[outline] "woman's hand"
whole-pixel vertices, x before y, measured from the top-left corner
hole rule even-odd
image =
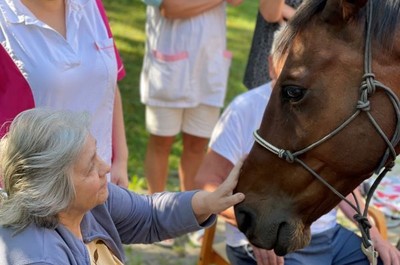
[[[204,191],[200,191],[195,194],[192,199],[192,207],[199,224],[203,223],[205,221],[209,218],[211,214],[217,214],[234,205],[244,200],[244,193],[239,193],[233,194],[233,191],[236,186],[238,181],[239,171],[242,165],[242,161],[240,161],[232,170],[227,178],[216,190],[212,192]]]

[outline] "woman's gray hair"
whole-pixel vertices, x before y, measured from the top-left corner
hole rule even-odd
[[[77,113],[66,111],[57,111],[38,108],[26,111],[18,115],[11,124],[9,131],[0,141],[0,174],[3,178],[6,195],[0,196],[0,225],[11,227],[17,232],[33,223],[41,227],[54,228],[58,225],[58,213],[67,208],[75,197],[75,190],[70,176],[73,164],[76,160],[89,134],[89,115],[85,113]]]

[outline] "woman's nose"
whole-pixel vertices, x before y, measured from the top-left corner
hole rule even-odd
[[[101,176],[105,176],[106,174],[110,173],[111,168],[110,165],[100,158],[99,157],[100,163],[100,167],[99,172]]]

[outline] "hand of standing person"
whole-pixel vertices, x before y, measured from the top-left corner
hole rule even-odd
[[[221,4],[224,0],[198,0],[194,1],[178,0],[163,0],[160,7],[161,14],[165,17],[169,19],[185,19],[196,16],[213,8]],[[239,0],[232,0],[237,1]]]
[[[241,4],[243,1],[244,0],[226,0],[226,2],[233,6],[237,6]]]
[[[270,23],[281,22],[289,20],[295,13],[296,9],[287,4],[286,5],[284,0],[260,0],[259,3],[259,8],[260,12],[265,20]]]
[[[111,182],[119,186],[124,188],[128,188],[129,184],[129,178],[127,170],[127,166],[126,162],[121,161],[119,162],[114,162],[112,163],[110,172],[111,176]]]
[[[259,0],[259,8],[260,12],[265,20],[268,22],[278,22],[282,20],[283,19],[282,15],[282,11],[285,5],[285,1],[283,0]]]
[[[122,101],[120,93],[118,86],[115,89],[114,111],[113,113],[112,136],[112,150],[111,177],[111,182],[125,188],[127,188],[129,184],[128,172],[127,171],[128,149],[126,139],[124,122],[122,105]]]

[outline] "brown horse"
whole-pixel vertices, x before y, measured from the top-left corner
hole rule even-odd
[[[308,245],[310,234],[310,224],[337,205],[341,199],[375,172],[392,164],[399,150],[399,104],[396,94],[400,93],[400,42],[398,31],[398,20],[400,13],[400,0],[311,0],[304,2],[281,36],[280,47],[282,53],[287,54],[287,59],[274,89],[256,137],[256,142],[244,163],[240,175],[237,190],[246,194],[246,200],[235,207],[236,217],[240,229],[254,245],[273,250],[280,256]]]

